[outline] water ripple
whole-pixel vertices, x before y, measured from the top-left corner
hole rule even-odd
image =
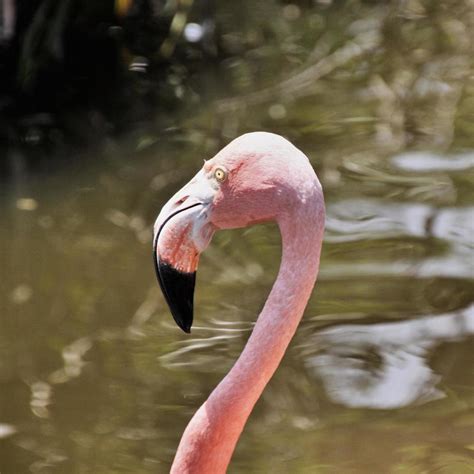
[[[405,171],[425,172],[440,171],[460,171],[467,170],[474,167],[474,153],[470,152],[456,155],[444,156],[437,155],[427,152],[409,152],[407,153],[403,153],[393,157],[391,162],[397,167]]]
[[[308,353],[313,346],[321,349],[317,355],[305,355],[306,364],[323,383],[327,394],[334,402],[350,407],[380,409],[395,409],[415,403],[423,403],[446,395],[437,386],[441,378],[429,367],[427,359],[430,351],[443,342],[458,340],[474,335],[474,304],[460,311],[405,321],[365,325],[347,325],[333,328],[319,332],[306,347]]]

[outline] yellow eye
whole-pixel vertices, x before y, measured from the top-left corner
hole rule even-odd
[[[214,176],[217,181],[221,183],[225,181],[227,178],[227,171],[222,168],[218,168],[220,167],[216,168],[214,172]]]

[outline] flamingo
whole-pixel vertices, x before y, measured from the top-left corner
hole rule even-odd
[[[153,251],[156,273],[162,291],[177,325],[186,332],[190,332],[193,320],[193,296],[199,256],[206,248],[216,230],[244,227],[268,221],[276,221],[279,227],[282,241],[282,258],[278,275],[245,347],[235,364],[191,419],[182,436],[171,469],[171,474],[218,474],[225,473],[238,440],[251,411],[277,368],[298,326],[317,278],[324,230],[325,208],[321,185],[307,157],[286,139],[278,135],[264,132],[253,132],[241,136],[231,142],[211,159],[205,162],[201,170],[164,205],[154,225]]]

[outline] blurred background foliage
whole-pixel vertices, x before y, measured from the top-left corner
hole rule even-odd
[[[16,165],[8,162],[7,146],[21,149],[30,165],[43,158],[77,148],[99,144],[108,137],[115,137],[140,123],[153,121],[155,117],[179,106],[184,99],[182,82],[186,80],[208,60],[212,61],[218,57],[218,37],[215,33],[214,4],[206,0],[195,3],[191,0],[177,1],[153,0],[64,0],[39,0],[27,1],[3,0],[0,15],[0,136],[2,146],[2,170],[4,174]],[[188,24],[188,40],[183,39],[183,31]],[[199,23],[190,23],[194,19]]]
[[[0,15],[0,132],[1,174],[9,176],[23,160],[30,167],[56,156],[64,158],[85,147],[98,146],[132,132],[157,134],[170,127],[183,128],[183,118],[200,116],[193,126],[213,126],[209,121],[225,119],[227,136],[250,107],[277,101],[269,115],[272,129],[279,116],[286,113],[285,105],[296,104],[289,112],[288,122],[299,133],[329,140],[345,125],[334,114],[319,114],[329,101],[337,108],[347,100],[347,81],[358,91],[358,104],[346,121],[357,120],[359,133],[373,133],[391,151],[414,145],[446,149],[452,142],[455,128],[467,138],[472,132],[474,108],[472,96],[472,3],[468,0],[343,1],[310,1],[289,2],[273,0],[222,2],[211,0],[3,0]]]

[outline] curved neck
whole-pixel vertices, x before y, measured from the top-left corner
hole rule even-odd
[[[268,382],[277,368],[300,321],[317,277],[324,226],[324,206],[318,198],[313,204],[307,203],[289,215],[284,216],[278,221],[282,238],[282,260],[278,276],[250,337],[241,355],[232,368],[196,413],[186,428],[178,448],[171,472],[177,474],[218,474],[225,473],[236,444],[249,415]]]

